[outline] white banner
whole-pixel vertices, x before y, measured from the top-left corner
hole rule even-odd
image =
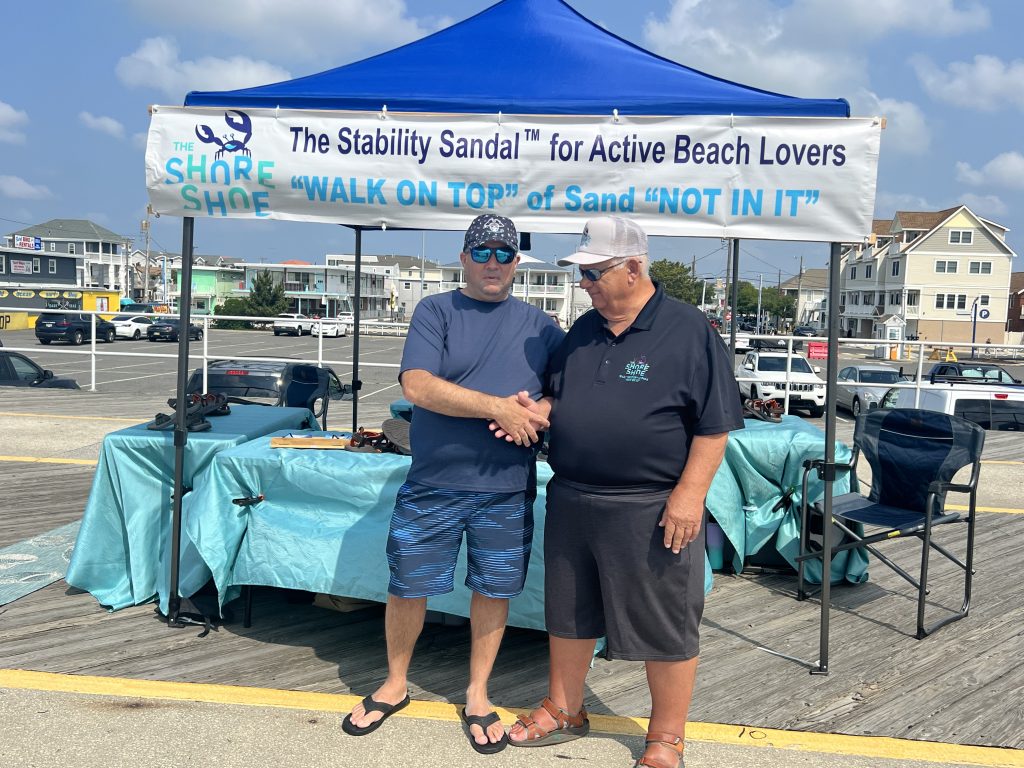
[[[633,217],[649,234],[859,243],[871,231],[881,127],[879,118],[836,118],[503,116],[213,109],[154,107],[146,154],[146,179],[154,210],[176,216],[263,218],[460,231],[473,216],[490,211],[511,217],[522,231],[578,233],[586,219],[604,212]]]

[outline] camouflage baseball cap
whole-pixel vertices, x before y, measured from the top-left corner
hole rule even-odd
[[[464,242],[464,252],[490,241],[499,241],[518,253],[519,247],[519,238],[517,230],[513,222],[508,218],[492,214],[484,214],[475,218],[466,231]]]

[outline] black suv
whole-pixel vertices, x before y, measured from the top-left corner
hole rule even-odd
[[[75,312],[44,312],[38,318],[35,325],[35,337],[44,345],[49,344],[53,341],[65,341],[75,346],[91,339],[92,329],[92,315]],[[96,332],[97,340],[112,343],[116,340],[116,329],[113,324],[96,315]]]

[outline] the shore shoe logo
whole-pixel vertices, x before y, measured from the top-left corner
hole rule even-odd
[[[645,382],[649,381],[647,374],[650,368],[645,356],[641,356],[640,358],[627,363],[625,367],[624,372],[619,375],[619,378],[628,382]]]

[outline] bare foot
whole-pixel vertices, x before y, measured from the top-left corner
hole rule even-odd
[[[505,734],[504,727],[500,722],[495,722],[486,729],[486,733],[477,725],[470,725],[469,730],[476,743],[482,745],[499,742]],[[487,698],[483,698],[478,701],[467,697],[465,712],[467,716],[486,716],[496,709]]]
[[[391,705],[395,705],[401,702],[408,693],[404,683],[394,684],[386,682],[370,696],[375,701]],[[350,720],[355,727],[364,728],[381,719],[385,715],[377,710],[367,714],[361,701],[353,709],[350,714]]]

